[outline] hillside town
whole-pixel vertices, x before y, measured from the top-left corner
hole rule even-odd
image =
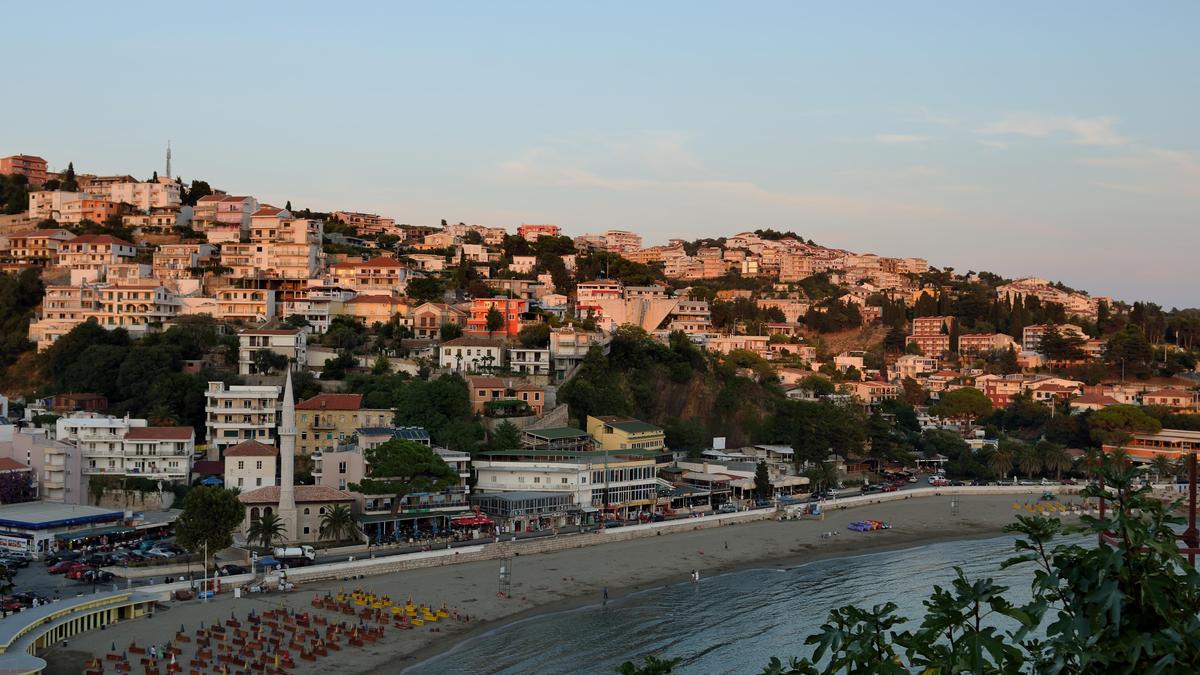
[[[640,233],[616,229],[568,237],[558,225],[413,225],[352,209],[319,212],[177,178],[169,165],[148,179],[51,169],[46,159],[23,154],[0,158],[0,260],[5,308],[0,451],[4,548],[37,557],[171,525],[194,489],[232,488],[244,511],[229,533],[236,544],[402,546],[663,520],[828,496],[837,489],[888,489],[890,479],[921,474],[974,484],[1086,475],[1100,453],[1123,453],[1159,476],[1179,474],[1179,458],[1200,448],[1200,382],[1195,371],[1200,312],[1096,296],[1048,280],[937,268],[921,257],[891,257],[824,246],[793,232],[762,228],[718,238],[648,244]]]

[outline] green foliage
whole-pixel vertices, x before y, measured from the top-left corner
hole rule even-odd
[[[668,675],[674,672],[675,667],[682,661],[678,658],[666,659],[660,659],[652,655],[644,657],[643,663],[639,665],[629,661],[624,662],[615,670],[620,675]]]
[[[411,378],[406,374],[373,375],[354,373],[346,376],[345,391],[364,394],[363,405],[370,408],[390,408],[395,410],[394,424],[424,427],[429,431],[433,440],[440,445],[455,450],[473,452],[483,438],[484,430],[473,414],[466,382],[458,375],[445,375],[430,381]]]
[[[258,542],[262,548],[269,549],[276,540],[282,539],[288,536],[287,529],[279,515],[273,511],[262,514],[258,520],[252,521],[247,530],[247,537],[249,542]]]
[[[517,338],[523,347],[530,348],[545,348],[549,345],[550,339],[550,325],[543,322],[523,327],[518,334]]]
[[[28,196],[30,189],[27,176],[14,174],[12,175],[0,175],[0,212],[7,214],[17,214],[26,211],[28,207]]]
[[[371,495],[392,495],[392,514],[397,513],[403,497],[414,492],[425,492],[438,493],[456,484],[458,480],[457,472],[452,468],[432,449],[422,444],[403,439],[393,439],[366,451],[368,474],[361,482],[350,486],[352,490]]]
[[[1119,368],[1123,366],[1126,373],[1130,375],[1143,377],[1149,374],[1151,363],[1153,359],[1153,352],[1150,344],[1141,328],[1131,323],[1110,338],[1106,345],[1104,358],[1109,365]]]
[[[496,306],[490,306],[486,314],[486,327],[489,335],[497,330],[501,329],[505,324],[504,315],[498,310]]]
[[[1157,433],[1162,427],[1160,422],[1149,415],[1138,406],[1130,405],[1114,405],[1092,412],[1088,418],[1091,438],[1097,444],[1119,445],[1125,443],[1133,433]]]
[[[445,287],[442,281],[435,277],[411,278],[406,287],[406,295],[417,302],[440,302],[445,291]]]
[[[592,346],[586,355],[576,375],[559,389],[558,396],[561,401],[567,404],[575,417],[581,421],[592,415],[627,415],[634,409],[630,398],[623,388],[619,374],[616,369],[609,365],[609,360],[597,346]]]
[[[439,333],[441,341],[444,342],[455,339],[463,335],[463,331],[460,325],[452,323],[444,323],[440,326]]]
[[[282,371],[288,367],[288,358],[284,355],[273,351],[269,349],[261,349],[254,352],[252,356],[252,361],[256,371],[261,374],[268,374]]]
[[[784,400],[776,402],[774,415],[766,422],[763,432],[765,442],[789,444],[794,448],[796,462],[824,462],[831,452],[843,457],[862,451],[867,439],[865,428],[865,416],[861,410],[855,407],[838,405],[825,401],[818,402]]]
[[[41,303],[44,292],[44,287],[37,271],[31,268],[18,273],[0,273],[0,375],[19,358],[22,353],[32,348],[32,344],[27,339],[29,322],[33,315],[34,309]]]
[[[186,549],[196,551],[207,541],[210,555],[233,545],[232,534],[243,522],[245,515],[245,507],[234,492],[222,487],[199,486],[191,489],[183,501],[182,511],[175,523],[177,542]]]
[[[338,352],[336,356],[325,361],[320,375],[320,379],[325,380],[344,380],[349,370],[358,367],[358,361],[351,352],[343,350]]]
[[[759,461],[756,467],[754,479],[754,492],[757,499],[770,499],[773,494],[773,487],[769,476],[768,467],[765,461]]]
[[[810,329],[821,333],[838,332],[860,327],[863,323],[862,317],[857,305],[849,301],[845,302],[835,299],[831,299],[822,302],[809,309],[805,316],[804,323]]]
[[[354,532],[355,527],[350,507],[344,504],[337,504],[327,509],[320,519],[319,535],[320,539],[331,539],[335,541],[350,539]]]
[[[519,429],[510,422],[506,421],[498,425],[492,434],[489,443],[489,448],[493,450],[507,450],[520,448],[521,442],[521,433]]]
[[[1020,516],[1007,530],[1023,536],[1016,542],[1016,555],[1001,566],[1033,566],[1032,599],[1020,605],[1004,597],[1008,589],[989,579],[969,580],[959,568],[949,588],[937,586],[925,603],[925,614],[913,630],[900,630],[910,620],[898,615],[894,603],[866,609],[849,606],[833,610],[819,631],[804,641],[816,647],[812,659],[770,660],[763,674],[906,673],[1045,673],[1159,673],[1194,672],[1200,669],[1200,623],[1194,609],[1200,598],[1200,573],[1179,554],[1175,530],[1182,522],[1165,503],[1151,497],[1149,487],[1133,488],[1138,472],[1125,464],[1109,463],[1099,469],[1116,498],[1095,486],[1084,489],[1085,498],[1114,498],[1107,519],[1084,516],[1080,527],[1069,528],[1056,518]],[[1054,542],[1064,533],[1090,534],[1087,544]],[[1097,546],[1090,543],[1103,532],[1111,537]],[[1046,632],[1043,640],[1030,637],[1039,627]]]
[[[943,393],[937,403],[930,407],[931,414],[948,419],[968,420],[982,418],[991,413],[993,407],[990,401],[982,391],[971,387],[964,387]]]

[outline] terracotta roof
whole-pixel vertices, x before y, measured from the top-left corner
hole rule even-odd
[[[502,379],[495,377],[469,377],[468,382],[471,388],[505,389],[505,385]]]
[[[69,234],[71,233],[69,231],[62,229],[36,229],[32,230],[28,230],[12,233],[7,236],[11,239],[16,238],[43,237],[51,236],[62,233]]]
[[[71,243],[94,243],[99,244],[122,245],[132,247],[136,246],[134,244],[111,235],[105,234],[89,234],[85,235],[81,235],[70,240]]]
[[[1148,392],[1143,393],[1143,398],[1148,397],[1175,397],[1190,398],[1194,395],[1191,392],[1180,389],[1169,388]]]
[[[1039,385],[1036,390],[1038,391],[1055,392],[1053,391],[1062,392],[1070,392],[1075,390],[1075,388],[1051,383]]]
[[[396,259],[384,256],[379,256],[362,263],[363,266],[380,267],[404,267],[403,263]]]
[[[238,202],[247,200],[250,197],[244,196],[229,196],[227,195],[222,197],[221,201]]]
[[[126,434],[125,438],[132,440],[191,440],[194,436],[194,431],[192,427],[171,427],[154,426],[150,427],[132,427]]]
[[[11,471],[20,471],[29,470],[30,467],[14,459],[7,457],[0,457],[0,471],[10,472]]]
[[[295,502],[300,503],[333,502],[348,502],[353,500],[352,494],[321,485],[295,485],[294,490]],[[279,486],[267,486],[239,494],[239,500],[245,504],[278,504],[280,490]]]
[[[283,209],[269,206],[263,206],[253,213],[252,216],[271,216],[279,214],[283,212]]]
[[[209,194],[211,195],[206,195],[200,198],[197,202],[214,202],[223,201],[227,195],[213,194]]]
[[[1074,399],[1071,405],[1080,404],[1091,404],[1107,406],[1112,405],[1117,405],[1119,402],[1115,399],[1107,395],[1103,394],[1088,393]]]
[[[363,395],[359,394],[322,393],[294,405],[296,410],[359,410],[361,406]]]
[[[249,456],[276,456],[278,450],[273,446],[264,444],[254,440],[249,440],[230,447],[226,449],[224,453],[226,457]]]

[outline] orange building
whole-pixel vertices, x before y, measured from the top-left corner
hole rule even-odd
[[[21,154],[0,158],[0,174],[9,175],[25,175],[30,185],[41,186],[47,179],[47,161],[40,157]]]
[[[529,310],[529,300],[514,298],[478,298],[473,301],[467,323],[466,333],[473,335],[515,337],[524,325],[522,318]],[[487,316],[493,307],[502,315],[503,323],[500,328],[495,331],[489,331],[487,325]]]
[[[1163,429],[1159,432],[1148,434],[1136,433],[1125,443],[1119,447],[1135,462],[1150,462],[1157,456],[1165,456],[1173,461],[1186,455],[1200,452],[1200,431]],[[1103,449],[1106,453],[1114,452],[1118,446],[1104,444]]]

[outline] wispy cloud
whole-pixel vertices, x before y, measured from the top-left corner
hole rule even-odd
[[[924,106],[912,106],[900,109],[907,116],[909,121],[926,124],[944,127],[953,127],[958,125],[959,121],[954,118],[936,113]]]
[[[1012,113],[975,131],[983,136],[1019,136],[1035,138],[1042,138],[1066,134],[1075,143],[1083,145],[1110,146],[1125,145],[1128,141],[1113,129],[1117,118],[1109,117],[1096,117],[1088,118],[1073,116],[1026,113]]]
[[[1115,173],[1120,176],[1121,180],[1107,180],[1096,182],[1098,186],[1108,189],[1137,194],[1181,194],[1189,196],[1200,196],[1200,159],[1191,153],[1152,146],[1135,145],[1130,147],[1126,154],[1098,157],[1079,158],[1078,163]]]
[[[924,143],[930,140],[929,136],[902,134],[878,134],[873,138],[876,142],[887,145],[908,144]]]

